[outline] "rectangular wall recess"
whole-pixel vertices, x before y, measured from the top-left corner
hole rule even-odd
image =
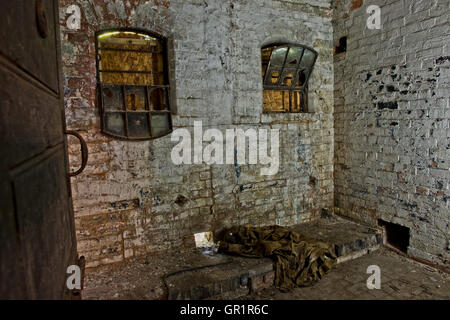
[[[379,219],[378,222],[379,226],[383,227],[385,238],[385,243],[401,251],[402,252],[407,253],[407,249],[409,245],[410,229],[406,227]]]

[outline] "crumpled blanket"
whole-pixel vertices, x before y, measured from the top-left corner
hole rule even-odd
[[[288,291],[293,288],[299,286],[309,286],[319,280],[335,266],[337,261],[334,249],[332,246],[326,243],[311,239],[288,228],[279,226],[253,227],[246,227],[240,226],[225,230],[222,234],[222,239],[219,239],[219,252],[231,254],[235,254],[248,257],[270,257],[274,260],[275,276],[275,286],[283,291]]]

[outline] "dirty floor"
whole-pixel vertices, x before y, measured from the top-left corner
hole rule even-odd
[[[231,299],[296,299],[362,299],[366,300],[387,299],[450,299],[450,280],[449,276],[429,267],[410,260],[386,248],[382,248],[376,251],[354,260],[341,263],[324,278],[313,286],[305,288],[296,288],[290,292],[284,293],[274,288],[266,289],[258,294],[254,293],[239,297],[232,294],[227,296]],[[135,260],[128,263],[88,270],[85,280],[85,288],[83,292],[83,299],[164,299],[166,295],[165,285],[162,279],[164,275],[181,270],[211,263],[211,257],[206,257],[195,249],[190,250],[182,249]],[[380,267],[381,273],[381,289],[375,289],[369,290],[366,285],[367,278],[371,275],[365,272],[370,265],[376,265]]]
[[[450,300],[450,276],[424,265],[410,260],[386,248],[382,248],[357,259],[341,263],[323,279],[311,287],[297,288],[290,292],[284,293],[274,288],[267,289],[258,294],[252,294],[239,298],[247,300],[259,299],[278,300],[376,300],[443,300]],[[372,265],[380,266],[381,276],[381,288],[368,290],[366,283],[370,275],[366,273],[367,268]]]

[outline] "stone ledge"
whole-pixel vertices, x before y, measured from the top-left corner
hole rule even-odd
[[[262,259],[256,259],[237,257],[223,256],[229,259],[226,263],[221,263],[216,265],[201,267],[192,270],[180,271],[165,278],[168,290],[168,300],[195,300],[212,298],[228,294],[235,291],[236,293],[243,292],[247,294],[251,292],[257,292],[269,287],[273,286],[274,278],[273,264],[271,260],[266,258]]]
[[[222,255],[218,254],[209,259],[221,262],[212,266],[199,266],[193,270],[181,271],[165,278],[169,293],[168,298],[176,300],[185,299],[214,299],[225,296],[234,298],[240,295],[259,292],[274,285],[275,274],[272,260],[267,258],[259,259]],[[379,230],[373,229],[339,217],[333,214],[328,214],[315,221],[298,225],[291,227],[296,231],[314,239],[326,242],[334,245],[338,259],[338,263],[358,258],[379,248],[382,242],[382,237]]]

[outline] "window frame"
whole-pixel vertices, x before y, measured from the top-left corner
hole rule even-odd
[[[169,67],[167,51],[168,38],[149,30],[139,28],[119,27],[114,28],[108,28],[95,31],[95,51],[96,73],[96,81],[97,103],[100,115],[100,127],[102,134],[113,137],[118,140],[129,141],[146,141],[156,139],[171,134],[173,130],[171,103],[171,99],[169,75]],[[109,32],[131,32],[144,34],[157,39],[162,44],[163,72],[163,85],[155,85],[151,86],[145,85],[121,84],[114,84],[102,83],[100,79],[101,72],[106,72],[99,69],[100,55],[99,40],[98,36]],[[145,111],[137,112],[133,113],[147,114],[149,135],[148,137],[130,137],[128,127],[128,114],[134,112],[127,110],[126,91],[126,87],[140,87],[145,89]],[[102,86],[115,86],[121,89],[124,111],[115,111],[124,114],[124,131],[125,135],[120,135],[114,134],[105,130],[105,113],[115,113],[110,111],[105,111]],[[168,122],[169,130],[162,134],[155,136],[152,135],[151,120],[151,114],[168,114]],[[167,110],[151,110],[149,104],[151,92],[158,88],[163,88],[166,94]],[[122,70],[109,70],[113,72],[119,72]]]
[[[261,47],[261,53],[264,49],[273,48],[268,64],[262,79],[263,91],[263,96],[265,90],[288,92],[289,94],[289,109],[281,111],[268,110],[264,108],[264,96],[263,97],[263,113],[267,114],[276,113],[308,113],[308,83],[318,58],[318,52],[309,46],[290,42],[276,42],[274,43],[270,43]],[[279,84],[275,85],[266,85],[267,78],[271,63],[273,51],[276,49],[286,47],[290,48],[293,47],[300,48],[303,50],[300,59],[297,63],[296,70],[291,86],[288,86]],[[299,71],[301,70],[300,65],[302,59],[305,52],[305,49],[310,51],[314,54],[314,58],[308,74],[302,87],[295,87],[298,77]],[[305,99],[305,107],[302,109],[300,105],[299,111],[293,111],[292,104],[292,92],[300,92],[300,95]],[[287,50],[282,66],[280,69],[279,82],[283,82],[282,76],[286,67],[286,63],[288,58],[289,50]],[[262,69],[262,55],[261,57],[261,67]],[[261,75],[263,70],[261,69]]]

